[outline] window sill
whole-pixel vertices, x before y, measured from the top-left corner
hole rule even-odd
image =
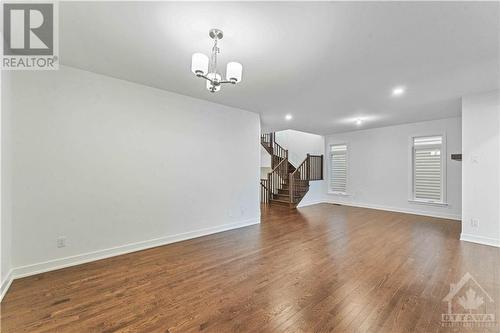
[[[328,194],[333,195],[339,196],[343,196],[346,197],[351,195],[345,192],[337,192],[329,191]]]
[[[444,207],[448,206],[448,203],[442,202],[438,202],[428,201],[413,199],[411,199],[407,200],[411,203],[416,204],[428,205],[431,206]]]

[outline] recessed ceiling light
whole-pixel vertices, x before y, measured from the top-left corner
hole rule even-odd
[[[394,88],[393,88],[392,92],[392,96],[400,96],[404,94],[406,89],[404,88],[406,87],[399,86]]]
[[[286,120],[290,120],[294,117],[290,114],[287,114],[285,117]]]

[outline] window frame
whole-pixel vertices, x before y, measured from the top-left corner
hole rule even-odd
[[[350,165],[350,148],[349,143],[345,142],[339,142],[337,143],[329,143],[328,146],[328,194],[343,196],[348,196],[349,181]],[[344,192],[340,191],[333,191],[331,186],[332,176],[332,157],[331,159],[332,153],[332,146],[342,146],[346,146],[346,184]]]
[[[426,133],[424,134],[413,135],[409,137],[409,156],[410,154],[409,162],[410,166],[409,168],[410,172],[409,177],[409,197],[408,201],[412,203],[429,205],[436,206],[447,206],[447,178],[446,173],[447,167],[446,162],[447,164],[447,146],[446,133],[436,133],[430,134]],[[440,146],[441,166],[441,201],[426,199],[416,198],[415,191],[415,149],[414,140],[417,138],[423,138],[426,137],[441,137],[442,141]],[[433,147],[430,144],[429,147]]]

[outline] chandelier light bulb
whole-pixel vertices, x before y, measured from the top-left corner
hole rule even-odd
[[[192,63],[191,68],[192,72],[196,75],[205,75],[208,73],[209,59],[205,54],[199,53],[194,53],[192,56]]]
[[[236,62],[230,62],[227,64],[226,75],[226,79],[234,83],[240,82],[242,77],[242,66],[240,63]]]

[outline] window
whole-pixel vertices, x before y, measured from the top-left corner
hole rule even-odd
[[[344,193],[346,192],[347,178],[347,144],[341,144],[339,145],[331,145],[330,148],[330,190],[333,192]]]
[[[444,162],[443,158],[444,154],[443,140],[443,136],[430,136],[426,137],[417,137],[413,138],[413,200],[434,203],[444,203],[444,185],[443,168]]]

